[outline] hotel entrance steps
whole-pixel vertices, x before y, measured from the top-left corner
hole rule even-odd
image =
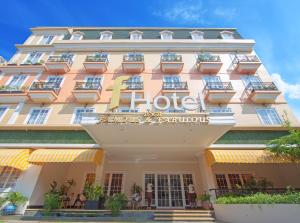
[[[215,222],[215,218],[212,216],[214,215],[213,211],[207,210],[159,210],[154,212],[154,221],[170,221],[177,222],[175,221],[182,222],[193,222],[210,223]]]

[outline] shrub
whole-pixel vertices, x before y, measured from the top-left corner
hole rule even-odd
[[[103,190],[101,186],[100,185],[90,184],[86,183],[84,189],[84,193],[86,197],[87,200],[93,200],[93,201],[97,200],[101,197],[104,197]]]
[[[243,196],[238,196],[230,195],[217,198],[216,203],[219,204],[300,204],[300,192],[286,192],[288,193],[280,194],[273,194],[257,193],[249,195]]]
[[[50,192],[48,193],[46,193],[44,199],[44,211],[46,215],[48,215],[50,214],[52,210],[61,208],[62,200],[60,195],[58,194],[60,193]]]
[[[12,204],[17,206],[18,205],[24,204],[27,200],[28,199],[19,192],[9,192],[5,198],[3,199],[6,201],[10,202]]]
[[[120,214],[120,210],[126,208],[128,200],[125,194],[114,194],[113,196],[109,197],[105,204],[105,207],[110,210],[111,210],[112,215],[115,215],[113,216]]]

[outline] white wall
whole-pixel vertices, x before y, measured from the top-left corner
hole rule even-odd
[[[214,204],[214,208],[216,219],[225,223],[300,223],[300,205],[294,204],[262,204],[256,205],[240,204],[236,205],[220,204]]]

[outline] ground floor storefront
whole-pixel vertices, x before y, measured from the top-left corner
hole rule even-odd
[[[34,152],[28,157],[31,162],[26,170],[19,172],[15,184],[15,190],[20,191],[26,195],[29,199],[28,205],[32,207],[42,207],[44,200],[44,195],[51,189],[51,185],[55,181],[58,185],[62,185],[68,181],[72,180],[76,183],[70,189],[67,194],[70,198],[69,206],[73,205],[78,194],[82,194],[85,183],[95,183],[103,186],[104,192],[107,196],[111,196],[116,193],[125,193],[130,200],[132,193],[132,188],[135,183],[142,188],[142,200],[139,205],[142,207],[147,207],[146,195],[147,185],[150,182],[153,186],[151,206],[157,209],[178,209],[189,208],[188,189],[188,185],[194,185],[195,191],[197,195],[211,192],[213,197],[214,195],[210,189],[234,189],[243,187],[251,177],[258,179],[265,179],[272,183],[272,187],[277,188],[283,188],[290,186],[300,189],[300,169],[297,164],[281,162],[274,160],[267,163],[248,163],[240,161],[241,157],[236,157],[236,162],[228,163],[223,158],[223,163],[217,157],[213,163],[208,156],[203,153],[190,160],[172,161],[172,153],[169,161],[138,161],[134,162],[126,160],[114,160],[103,152],[99,160],[95,163],[95,157],[89,157],[87,152],[75,155],[72,160],[56,153],[49,153],[33,157]],[[3,168],[1,178],[5,178],[4,170]],[[197,206],[201,207],[201,202],[198,200]],[[68,149],[64,149],[60,151],[68,151]],[[83,151],[95,151],[94,149]],[[249,159],[247,162],[253,162]],[[92,153],[96,156],[97,153]],[[130,202],[128,206],[130,209]]]

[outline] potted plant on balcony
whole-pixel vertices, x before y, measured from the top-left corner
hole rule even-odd
[[[126,208],[128,201],[128,200],[125,194],[121,193],[117,193],[119,194],[114,194],[113,196],[109,197],[105,204],[105,207],[110,210],[111,210],[111,214],[114,216],[119,215],[121,210],[122,209]]]
[[[139,205],[142,200],[142,191],[143,191],[141,186],[140,186],[135,183],[134,183],[131,188],[131,196],[132,194],[131,198],[132,206],[133,209],[138,208]]]
[[[15,214],[18,206],[24,204],[27,200],[28,199],[19,192],[9,192],[5,198],[4,197],[3,202],[8,202],[8,204],[4,206],[3,213],[6,215],[11,215]]]
[[[104,196],[102,187],[99,185],[86,183],[84,189],[84,194],[86,197],[86,203],[85,207],[86,209],[95,210],[102,206],[103,208],[104,199],[103,201]]]
[[[201,202],[202,208],[205,208],[203,209],[207,210],[211,209],[211,203],[210,201],[211,195],[207,193],[203,193],[205,194],[201,194],[198,198],[198,200],[202,201]]]

